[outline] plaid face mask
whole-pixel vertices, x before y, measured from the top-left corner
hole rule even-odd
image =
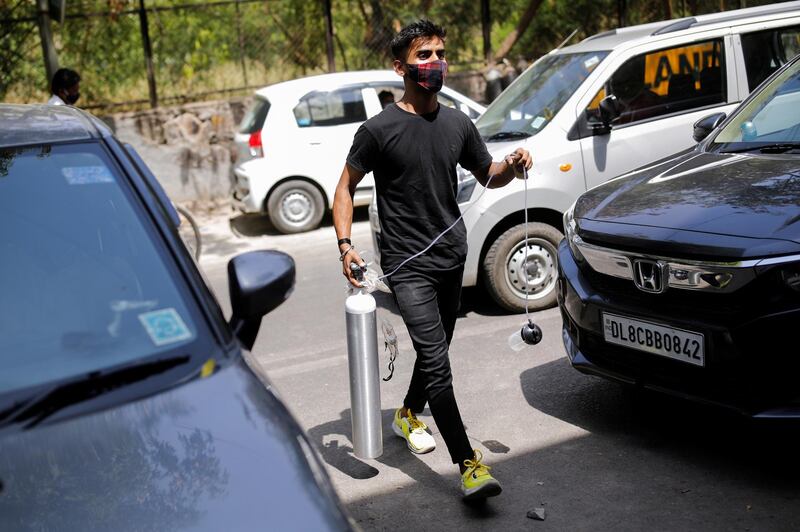
[[[431,92],[436,93],[440,91],[443,85],[447,72],[447,62],[443,60],[438,60],[427,63],[415,64],[406,64],[409,77],[425,89]]]

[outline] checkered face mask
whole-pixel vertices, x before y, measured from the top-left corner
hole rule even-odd
[[[432,62],[417,64],[408,64],[406,65],[410,79],[416,82],[425,89],[431,92],[436,93],[440,91],[443,85],[447,72],[447,62],[443,60],[437,60]]]

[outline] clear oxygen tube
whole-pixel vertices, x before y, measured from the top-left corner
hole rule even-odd
[[[542,332],[539,326],[534,323],[530,315],[529,307],[529,303],[526,290],[525,295],[525,308],[526,322],[519,332],[515,331],[508,337],[508,344],[511,349],[516,352],[521,351],[525,346],[538,344],[542,339]],[[525,222],[524,259],[524,264],[527,269],[528,256],[529,246],[528,203],[527,199],[528,185],[528,176],[527,169],[524,169],[524,218]],[[525,278],[526,285],[528,280],[526,273]]]

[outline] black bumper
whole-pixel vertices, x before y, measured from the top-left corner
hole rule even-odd
[[[682,290],[669,290],[664,294],[647,294],[636,289],[632,282],[605,276],[577,263],[563,239],[559,248],[558,302],[563,321],[562,337],[571,364],[579,371],[699,401],[732,408],[746,415],[760,417],[800,418],[800,346],[795,339],[800,325],[800,306],[775,305],[756,287],[723,298],[716,294],[703,294]],[[705,363],[703,367],[606,342],[603,333],[602,312],[607,312],[703,334],[705,339]]]

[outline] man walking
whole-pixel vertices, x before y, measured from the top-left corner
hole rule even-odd
[[[358,130],[335,192],[333,215],[344,274],[353,285],[359,286],[350,269],[350,264],[364,265],[350,238],[355,187],[366,173],[374,172],[379,216],[382,230],[381,260],[384,273],[392,272],[407,258],[420,251],[457,220],[460,214],[456,199],[457,163],[472,173],[483,186],[492,175],[491,188],[504,186],[531,164],[530,153],[520,148],[499,163],[493,162],[473,123],[461,111],[438,105],[437,96],[447,72],[445,57],[445,29],[423,19],[402,29],[391,42],[394,71],[404,79],[404,95],[399,102],[387,106],[381,113],[364,123]],[[395,413],[393,431],[405,440],[410,451],[420,454],[432,451],[436,445],[425,424],[416,417],[427,402],[453,461],[460,468],[462,493],[466,499],[479,499],[500,494],[501,486],[482,462],[480,451],[472,449],[465,431],[454,393],[449,358],[449,348],[460,303],[461,284],[467,249],[465,224],[461,220],[426,253],[411,261],[387,278],[417,354],[410,386],[403,404]]]

